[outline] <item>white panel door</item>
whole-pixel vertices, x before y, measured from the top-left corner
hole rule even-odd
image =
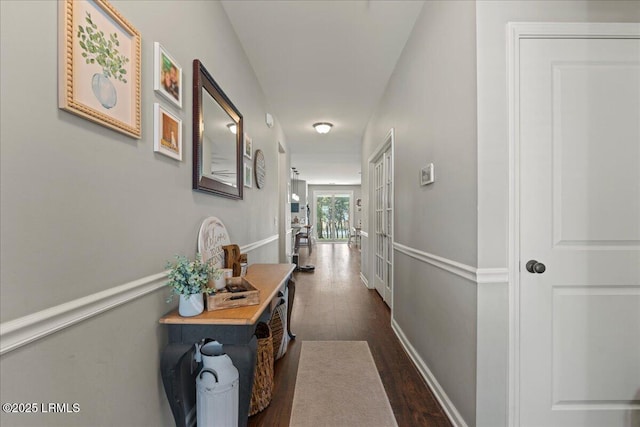
[[[519,84],[520,164],[520,278],[519,334],[520,338],[519,421],[521,426],[604,427],[623,427],[640,424],[640,41],[636,39],[526,39],[520,40]]]

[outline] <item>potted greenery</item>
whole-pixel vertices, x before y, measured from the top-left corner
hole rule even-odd
[[[213,272],[213,267],[209,264],[202,261],[200,254],[197,254],[193,261],[184,256],[178,255],[174,263],[168,261],[167,266],[169,269],[168,277],[169,279],[168,284],[171,288],[171,294],[167,302],[171,302],[173,295],[179,295],[180,299],[179,306],[179,314],[182,316],[194,316],[203,312],[204,308],[203,293],[209,293],[213,290],[207,287],[210,276]]]

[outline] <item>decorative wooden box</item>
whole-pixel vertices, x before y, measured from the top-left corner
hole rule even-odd
[[[226,288],[220,290],[215,293],[207,295],[207,311],[212,311],[243,306],[256,305],[260,303],[259,291],[243,278],[232,278]]]

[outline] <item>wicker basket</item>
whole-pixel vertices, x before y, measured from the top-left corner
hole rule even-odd
[[[270,327],[272,332],[274,356],[274,360],[277,360],[281,358],[285,355],[289,341],[289,337],[287,331],[287,306],[286,297],[280,299],[278,306],[273,311],[270,323]]]
[[[282,340],[284,337],[284,326],[282,320],[282,315],[278,305],[271,316],[271,321],[269,321],[269,326],[271,329],[271,336],[273,340],[273,359],[277,360],[284,355],[280,355],[280,349],[282,346]]]
[[[273,338],[269,327],[266,323],[260,322],[256,328],[256,334],[258,342],[256,366],[252,391],[249,416],[254,415],[263,410],[270,404],[272,397],[273,390],[274,368]]]

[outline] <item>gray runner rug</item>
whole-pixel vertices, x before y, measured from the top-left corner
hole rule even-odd
[[[295,388],[290,427],[344,427],[362,426],[373,427],[398,426],[368,345],[366,341],[303,341]]]

